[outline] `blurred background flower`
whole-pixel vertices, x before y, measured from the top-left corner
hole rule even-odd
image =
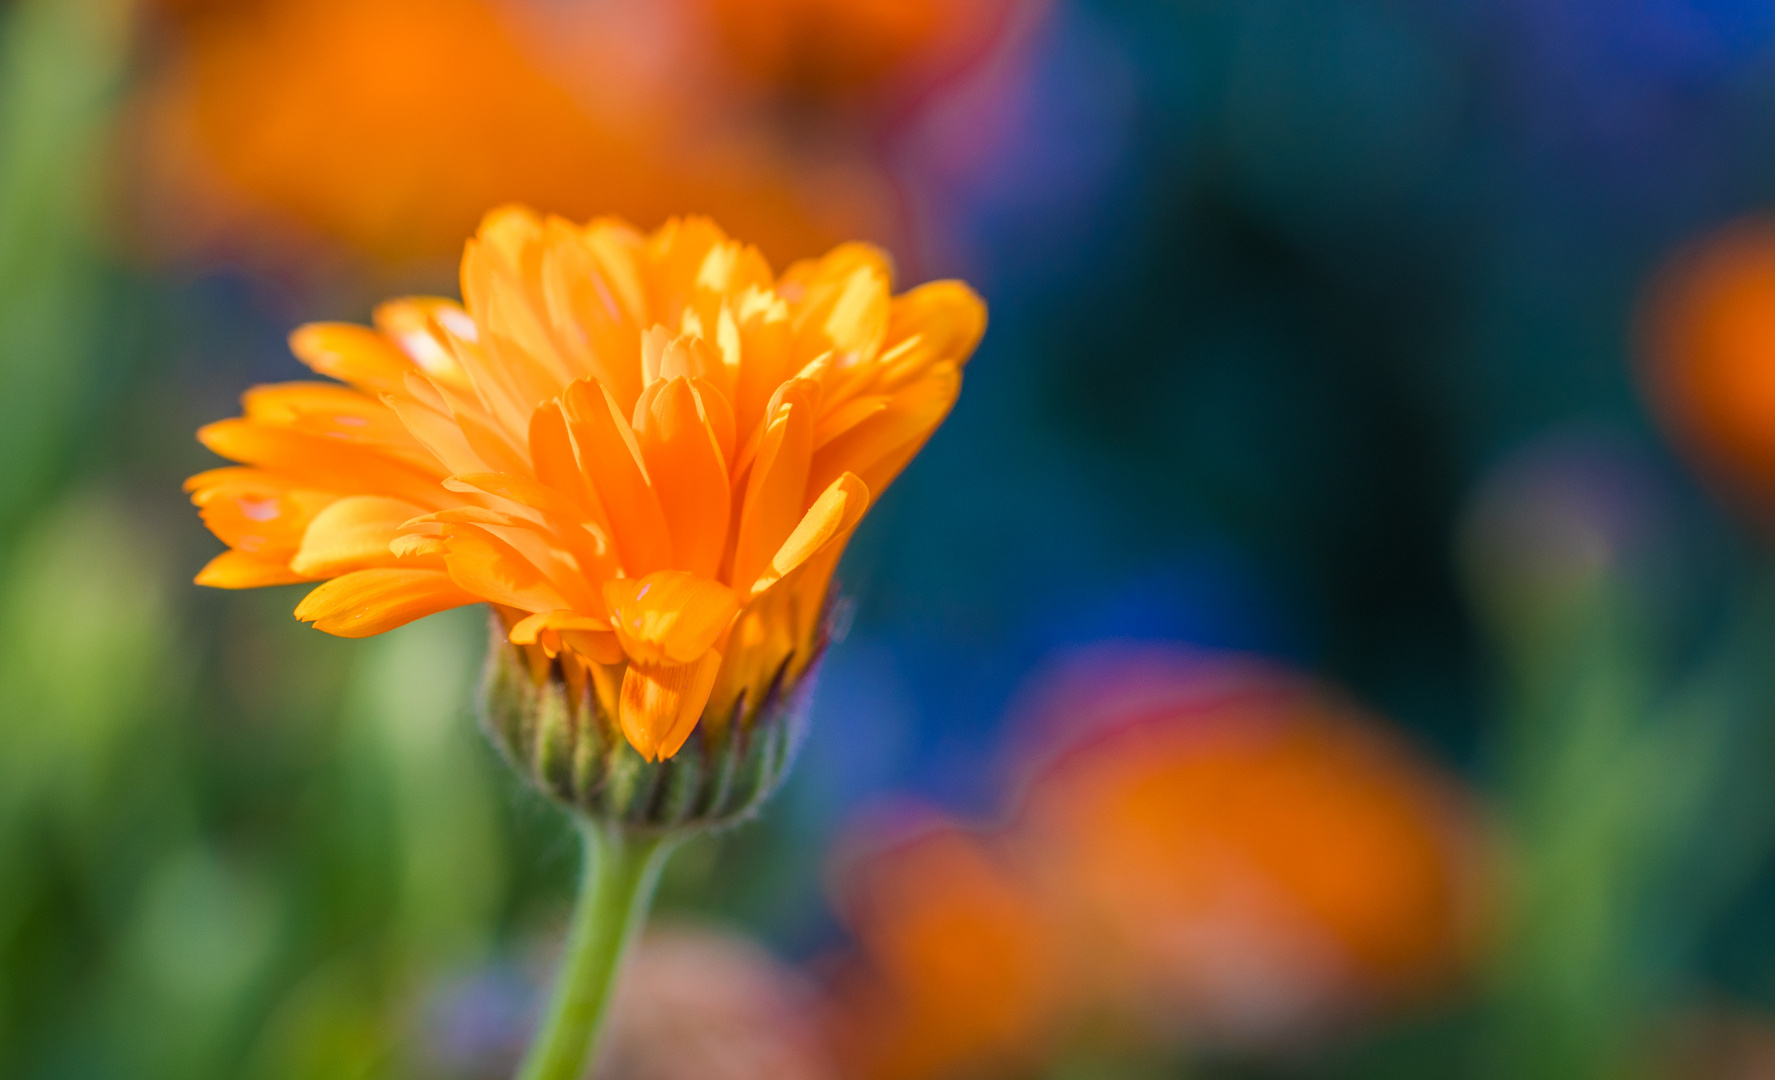
[[[1456,783],[1414,759],[1375,723],[1299,676],[1247,660],[1161,645],[1096,647],[1061,659],[1034,680],[1024,698],[1071,725],[1083,720],[1092,730],[1022,748],[1043,762],[1016,794],[1007,825],[979,832],[901,810],[864,828],[841,849],[836,896],[860,949],[834,982],[837,1040],[856,1075],[894,1077],[1043,1073],[1050,1063],[1138,1049],[1161,1060],[1234,1054],[1281,1057],[1389,1010],[1451,996],[1477,957],[1492,870],[1470,807]]]
[[[853,234],[885,244],[907,283],[956,274],[980,285],[994,317],[955,414],[861,528],[839,573],[851,635],[828,655],[799,775],[759,821],[684,849],[661,887],[664,909],[744,936],[813,1000],[836,1069],[1225,1077],[1726,1075],[1752,1069],[1775,998],[1775,664],[1769,545],[1770,206],[1775,205],[1775,17],[1749,0],[1391,3],[1386,0],[233,0],[13,0],[0,6],[0,1043],[0,1076],[193,1077],[503,1076],[566,916],[572,838],[505,778],[464,712],[485,630],[473,619],[434,618],[359,651],[292,623],[293,595],[205,595],[187,583],[217,547],[183,512],[178,480],[215,464],[188,432],[232,408],[236,387],[297,377],[284,338],[311,318],[366,320],[374,298],[410,290],[452,294],[461,242],[491,203],[522,199],[566,215],[711,213],[783,264]]]

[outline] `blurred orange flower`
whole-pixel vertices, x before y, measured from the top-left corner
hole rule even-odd
[[[1064,675],[1070,688],[1049,687],[1059,699],[1077,702],[1096,684],[1104,707],[1087,718],[1098,728],[1060,751],[1028,784],[1012,833],[1026,863],[1073,930],[1081,978],[1161,1027],[1234,1042],[1290,1039],[1370,1006],[1422,992],[1448,980],[1469,956],[1479,901],[1476,833],[1461,811],[1454,785],[1403,751],[1366,717],[1303,680],[1247,663],[1232,664],[1162,650],[1089,654]]]
[[[839,905],[859,943],[861,955],[842,968],[832,984],[835,1041],[850,1076],[874,1080],[998,1074],[1012,1065],[1039,1062],[1062,1000],[1061,939],[1036,898],[981,840],[953,825],[935,824],[908,836],[864,842],[874,849],[857,852],[840,888]]]
[[[842,101],[884,92],[890,85],[908,95],[976,59],[1004,29],[1019,7],[1033,6],[1026,0],[701,0],[729,60],[750,83],[782,96],[806,100]]]
[[[842,849],[836,895],[860,948],[833,984],[834,1027],[851,1074],[875,1080],[1021,1074],[1078,1039],[1273,1049],[1445,985],[1471,957],[1484,899],[1476,829],[1453,784],[1396,746],[1365,716],[1309,683],[1254,662],[1205,657],[1173,648],[1114,646],[1086,653],[1038,682],[1023,720],[1042,731],[1034,765],[1009,824],[988,833],[941,825]]]
[[[720,217],[781,261],[816,253],[849,236],[886,237],[893,229],[892,193],[871,163],[850,151],[824,155],[792,147],[788,135],[730,108],[711,61],[687,42],[664,39],[666,5],[650,0],[606,4],[556,25],[549,10],[489,0],[256,0],[168,5],[168,48],[145,82],[134,128],[143,204],[137,216],[151,243],[169,249],[230,242],[241,232],[298,243],[319,237],[386,261],[449,258],[487,206],[524,201],[575,217],[611,211],[650,225],[686,208]]]
[[[1756,220],[1737,223],[1709,237],[1674,260],[1662,273],[1648,296],[1643,343],[1646,382],[1654,409],[1684,448],[1767,505],[1775,507],[1775,221]]]
[[[198,575],[199,583],[234,588],[324,580],[297,608],[297,616],[339,636],[366,637],[444,609],[486,600],[503,612],[512,642],[556,656],[579,688],[590,686],[645,760],[673,757],[708,706],[726,719],[741,700],[755,709],[778,678],[796,679],[814,654],[823,599],[836,561],[863,514],[944,419],[960,390],[961,369],[984,330],[984,306],[964,284],[939,281],[893,297],[886,256],[868,245],[848,244],[775,276],[763,256],[703,219],[674,220],[649,236],[611,218],[582,227],[517,208],[491,213],[462,260],[464,306],[438,299],[391,300],[376,311],[377,329],[322,323],[297,330],[291,347],[311,368],[349,384],[295,383],[257,387],[245,396],[245,416],[204,427],[201,442],[242,466],[210,470],[187,482],[208,526],[230,546]]]

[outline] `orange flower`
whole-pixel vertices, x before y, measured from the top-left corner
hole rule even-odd
[[[1238,667],[1163,653],[1090,659],[1083,680],[1121,701],[1095,718],[1103,726],[1052,761],[1028,787],[1014,831],[1029,867],[1075,929],[1081,979],[1156,1022],[1236,1041],[1296,1035],[1363,1006],[1420,992],[1448,978],[1468,955],[1475,910],[1475,846],[1449,785],[1402,752],[1359,715],[1304,682],[1248,665]],[[1058,701],[1082,700],[1076,683],[1050,696]]]
[[[289,383],[250,390],[243,417],[208,425],[198,435],[208,448],[245,466],[209,470],[186,483],[210,528],[231,547],[201,571],[199,583],[232,588],[324,579],[297,608],[297,616],[341,637],[373,635],[441,610],[485,600],[503,613],[512,641],[558,658],[568,677],[596,687],[606,711],[645,760],[673,757],[707,709],[726,719],[741,702],[754,709],[778,678],[796,679],[816,652],[819,617],[832,569],[864,511],[924,443],[954,403],[964,363],[984,330],[984,306],[964,284],[936,281],[895,298],[884,254],[854,243],[774,275],[762,256],[703,219],[674,220],[649,236],[610,218],[581,227],[514,208],[489,215],[462,260],[463,307],[440,299],[397,299],[378,308],[375,329],[336,324],[307,325],[292,336],[294,353],[316,371],[348,383]]]
[[[1769,504],[1775,506],[1775,221],[1742,222],[1708,238],[1667,267],[1649,297],[1644,348],[1647,381],[1654,407],[1685,447]]]
[[[893,198],[872,165],[856,159],[802,156],[778,132],[725,107],[725,94],[686,42],[659,41],[656,0],[532,11],[487,0],[253,0],[190,5],[170,18],[167,52],[150,66],[132,126],[142,227],[152,245],[177,250],[197,244],[238,245],[241,236],[293,244],[320,238],[384,261],[448,258],[487,206],[518,202],[554,207],[573,216],[614,211],[648,226],[685,207],[717,216],[779,260],[811,255],[848,236],[884,237],[891,227]],[[600,20],[587,27],[570,21],[569,11]]]
[[[813,99],[840,99],[880,91],[886,83],[905,80],[916,74],[940,78],[946,68],[961,67],[990,45],[1021,6],[1031,6],[1027,0],[702,0],[733,65],[751,81],[790,96]]]
[[[1040,1062],[1062,1002],[1061,942],[1038,899],[985,843],[954,825],[939,824],[856,853],[842,878],[839,903],[861,946],[861,955],[841,970],[832,987],[834,1042],[852,1076],[868,1080],[919,1080],[930,1077],[1002,1074],[1008,1065]]]

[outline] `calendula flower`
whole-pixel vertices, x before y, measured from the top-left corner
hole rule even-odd
[[[762,255],[703,219],[674,220],[649,235],[611,218],[580,226],[515,208],[490,214],[462,258],[463,305],[440,299],[392,300],[375,311],[375,327],[311,324],[292,335],[293,352],[317,372],[341,380],[261,386],[245,394],[245,416],[205,426],[200,441],[241,465],[204,472],[186,484],[210,528],[230,546],[198,575],[199,583],[231,588],[317,580],[296,616],[341,637],[373,635],[440,610],[485,601],[512,645],[494,654],[567,702],[571,729],[529,730],[529,738],[592,737],[576,717],[596,715],[648,762],[673,758],[703,721],[722,735],[795,686],[823,645],[821,615],[832,570],[861,517],[947,415],[985,321],[981,301],[960,282],[935,282],[894,297],[885,255],[855,243],[774,274]],[[520,747],[546,787],[570,800],[591,794],[583,760],[540,761],[536,743]]]

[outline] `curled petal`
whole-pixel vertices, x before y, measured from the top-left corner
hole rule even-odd
[[[304,535],[301,547],[289,564],[293,572],[310,577],[334,576],[351,570],[391,564],[397,559],[390,546],[403,524],[420,512],[421,508],[400,500],[377,496],[352,496],[337,501],[315,516]]]
[[[793,572],[806,561],[834,544],[842,545],[861,520],[870,502],[869,488],[854,474],[846,473],[831,484],[815,501],[773,557],[769,566],[753,583],[749,595],[756,596]]]
[[[572,608],[547,574],[510,544],[475,526],[453,526],[446,538],[448,575],[462,589],[481,599],[526,611],[544,611]]]
[[[712,648],[728,627],[740,605],[735,592],[719,582],[680,571],[660,571],[641,579],[616,579],[605,583],[603,593],[619,640],[631,660],[648,663],[691,663]]]

